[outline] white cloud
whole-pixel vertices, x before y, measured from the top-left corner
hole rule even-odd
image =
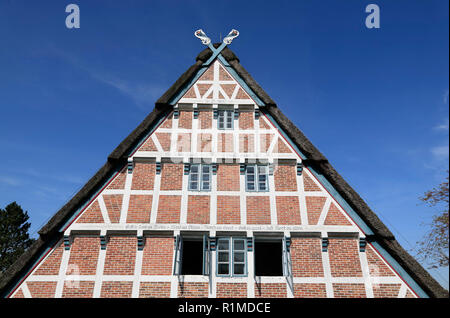
[[[442,160],[448,160],[449,158],[449,145],[446,145],[442,146],[433,147],[430,152],[432,153],[435,159]]]
[[[443,102],[444,104],[448,104],[449,100],[449,90],[447,89],[444,93],[443,98]]]
[[[19,179],[15,178],[8,177],[4,176],[0,176],[0,183],[7,184],[5,185],[12,186],[18,186],[22,184],[22,183]]]
[[[447,117],[443,123],[434,127],[435,130],[444,131],[449,131],[449,120]]]

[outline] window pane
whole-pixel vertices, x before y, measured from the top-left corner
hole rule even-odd
[[[205,165],[201,167],[203,168],[202,169],[203,173],[209,173],[210,167],[211,166]]]
[[[203,182],[202,185],[202,190],[210,190],[210,183],[208,182]]]
[[[267,190],[266,183],[259,183],[259,191],[265,191]]]
[[[251,191],[255,190],[255,186],[254,183],[248,183],[247,186],[247,190]]]
[[[221,275],[225,274],[229,274],[229,265],[227,264],[219,264],[218,267],[218,274],[222,274]]]
[[[238,240],[234,240],[234,250],[245,250],[245,247],[244,240],[240,240],[242,239]]]
[[[218,252],[218,261],[221,262],[228,262],[229,260],[229,253],[227,252]]]
[[[255,170],[254,166],[247,166],[247,174],[254,174]]]
[[[191,181],[198,181],[198,174],[191,174]]]
[[[191,165],[190,169],[191,173],[197,173],[198,171],[198,167],[199,169],[198,165]]]
[[[229,248],[229,244],[228,240],[219,240],[218,245],[218,249],[221,250],[228,250]]]
[[[190,185],[189,189],[192,190],[198,190],[198,183],[196,182],[191,182]]]
[[[236,274],[240,275],[244,274],[244,264],[234,264],[234,274]]]
[[[233,262],[237,262],[242,263],[245,261],[245,257],[244,252],[235,252],[234,255]]]

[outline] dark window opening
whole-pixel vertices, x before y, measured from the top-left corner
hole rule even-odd
[[[203,275],[203,242],[199,240],[197,241],[193,241],[184,239],[183,242],[182,265],[181,275]]]
[[[282,263],[282,241],[275,241],[271,242],[265,241],[261,242],[255,241],[255,247],[254,251],[255,257],[255,276],[283,276]]]

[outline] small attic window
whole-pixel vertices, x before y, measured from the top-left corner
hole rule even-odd
[[[223,130],[229,130],[233,129],[233,121],[234,111],[232,110],[218,110],[218,115],[217,119],[218,125],[218,129]]]

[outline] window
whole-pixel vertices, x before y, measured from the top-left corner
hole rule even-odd
[[[242,238],[219,238],[217,246],[217,276],[246,276],[247,274],[246,259],[247,261],[246,252],[246,239]]]
[[[218,129],[233,129],[233,114],[234,112],[230,110],[218,110]]]
[[[194,191],[210,191],[211,187],[211,166],[209,165],[198,164],[194,164],[190,166],[189,181],[189,190]]]
[[[255,276],[283,276],[282,243],[281,239],[279,240],[266,240],[256,239],[254,243]]]
[[[268,191],[268,166],[258,165],[246,165],[246,191]]]
[[[175,246],[176,246],[174,266],[174,275],[210,275],[210,239],[206,234],[202,237],[185,237],[178,235],[176,238]]]

